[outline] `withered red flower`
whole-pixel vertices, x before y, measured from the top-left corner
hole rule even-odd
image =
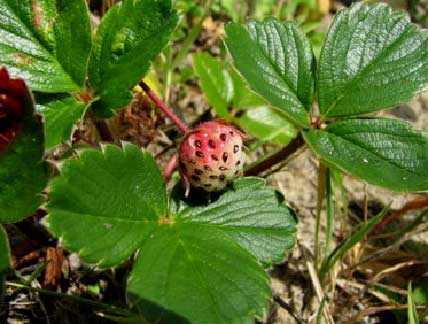
[[[25,83],[22,79],[11,79],[6,68],[0,68],[0,153],[4,152],[11,143],[19,134],[22,128],[26,105],[28,105],[30,95]]]

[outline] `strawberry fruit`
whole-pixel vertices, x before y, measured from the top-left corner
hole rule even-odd
[[[245,156],[243,150],[243,134],[233,126],[227,124],[221,121],[211,121],[200,124],[198,127],[186,134],[179,148],[179,171],[184,183],[186,187],[186,196],[188,195],[190,186],[201,188],[209,192],[221,190],[226,187],[228,183],[236,177],[242,175],[243,160]]]

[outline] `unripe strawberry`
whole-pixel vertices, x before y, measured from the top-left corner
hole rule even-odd
[[[242,169],[244,156],[243,147],[243,134],[233,126],[225,124],[222,120],[218,121],[211,121],[200,124],[198,127],[186,134],[179,148],[179,171],[186,187],[186,197],[189,191],[189,186],[202,188],[207,192],[222,190],[232,180],[236,177],[242,175]]]

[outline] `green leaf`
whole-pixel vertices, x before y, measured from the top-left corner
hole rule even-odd
[[[186,208],[178,213],[177,217],[187,222],[198,224],[203,224],[208,227],[216,228],[235,240],[243,247],[249,251],[265,264],[269,265],[273,263],[281,262],[284,258],[287,250],[289,250],[294,246],[295,240],[296,223],[294,213],[286,205],[281,205],[275,191],[264,187],[264,182],[257,179],[256,184],[244,178],[235,182],[233,190],[227,192],[217,201],[205,207]]]
[[[246,110],[244,115],[238,119],[239,126],[248,133],[263,141],[268,141],[276,144],[283,145],[288,144],[290,140],[296,136],[296,128],[285,118],[281,112],[270,107],[262,106],[257,108]]]
[[[320,58],[319,77],[319,105],[321,114],[327,116],[348,116],[368,113],[381,109],[391,107],[410,100],[418,93],[426,89],[428,82],[428,50],[427,33],[422,33],[415,24],[410,23],[410,18],[404,13],[395,11],[383,4],[372,6],[357,4],[349,9],[342,10],[336,15],[328,33]]]
[[[266,274],[250,253],[240,247],[229,237],[224,233],[208,226],[179,222],[171,226],[161,226],[143,245],[129,280],[127,293],[133,303],[147,319],[153,322],[178,323],[253,323],[255,316],[261,318],[270,298],[270,291],[269,282]]]
[[[200,80],[201,87],[209,102],[213,107],[219,117],[229,117],[228,107],[232,100],[234,91],[231,77],[222,63],[207,53],[199,53],[194,55],[193,60],[195,71]]]
[[[49,228],[57,237],[61,236],[65,246],[74,251],[79,251],[82,257],[89,262],[98,264],[104,267],[115,265],[132,255],[135,251],[154,229],[159,218],[166,215],[166,194],[162,175],[152,157],[133,145],[126,145],[123,149],[110,145],[103,147],[103,152],[88,150],[82,151],[78,160],[66,160],[61,169],[61,176],[53,180],[50,186],[49,201],[47,207]]]
[[[417,309],[413,299],[412,284],[410,280],[408,284],[407,303],[408,308],[407,306],[408,323],[411,324],[419,324],[420,322]]]
[[[428,281],[425,280],[416,284],[413,289],[413,294],[412,292],[414,303],[417,305],[428,305]]]
[[[233,100],[233,109],[245,109],[258,107],[267,105],[267,102],[257,94],[251,90],[248,84],[238,72],[234,68],[230,68],[230,73],[232,78],[234,91]]]
[[[44,148],[44,143],[42,123],[38,117],[33,114],[33,105],[29,93],[22,93],[25,102],[24,115],[22,122],[22,128],[19,132],[18,136],[12,141],[5,151],[0,154],[0,222],[13,222],[31,215],[40,205],[42,201],[41,196],[41,191],[45,188],[47,181],[47,166],[43,160]]]
[[[80,253],[85,260],[104,266],[112,266],[122,262],[138,250],[135,264],[129,279],[127,293],[132,303],[146,319],[170,322],[217,323],[251,322],[265,313],[270,295],[268,276],[255,256],[259,257],[265,264],[284,260],[287,250],[294,245],[296,227],[294,213],[282,203],[282,199],[275,191],[264,187],[264,180],[255,178],[245,178],[237,180],[230,191],[225,193],[215,202],[207,206],[193,207],[184,203],[182,210],[175,213],[166,210],[166,196],[162,176],[153,158],[133,145],[127,145],[122,149],[112,146],[105,146],[103,152],[92,150],[83,151],[77,160],[68,160],[63,163],[60,176],[53,181],[49,189],[49,201],[47,205],[49,228],[57,237],[61,237],[65,247]]]
[[[412,128],[406,123],[391,119],[351,119],[329,125],[325,131],[312,130],[304,132],[304,137],[309,145],[325,162],[366,181],[371,184],[378,185],[396,191],[423,191],[428,189],[428,134]]]
[[[313,68],[315,64],[310,44],[302,32],[297,29],[294,24],[281,22],[272,18],[261,22],[251,23],[245,27],[238,24],[229,24],[225,27],[227,36],[226,40],[227,46],[233,57],[235,66],[245,78],[253,90],[262,96],[274,106],[280,108],[295,123],[300,126],[308,127],[310,122],[308,111],[311,107],[313,98],[314,84]]]
[[[171,9],[171,0],[125,0],[111,8],[103,18],[96,35],[89,65],[89,81],[95,91],[95,95],[101,97],[100,101],[94,103],[95,108],[100,115],[111,115],[111,110],[123,107],[129,103],[131,99],[130,89],[146,74],[150,66],[150,62],[154,60],[168,41],[169,36],[177,24],[178,18],[175,11]]]
[[[54,1],[46,0],[0,0],[0,37],[2,41],[0,45],[0,65],[6,65],[12,76],[18,76],[24,78],[32,90],[51,93],[60,92],[79,91],[84,85],[86,74],[86,68],[92,41],[91,29],[88,10],[85,0],[58,0]]]
[[[70,140],[73,126],[81,117],[82,119],[85,109],[85,103],[78,101],[72,97],[67,97],[65,98],[51,101],[37,105],[37,110],[44,115],[45,148],[49,149],[61,144],[69,140]]]
[[[1,289],[1,284],[2,286],[1,278],[3,274],[9,270],[10,266],[10,252],[7,234],[4,228],[0,224],[0,291]]]

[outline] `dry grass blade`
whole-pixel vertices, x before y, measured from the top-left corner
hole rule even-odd
[[[370,307],[360,312],[355,316],[346,321],[347,324],[361,323],[360,321],[366,317],[372,315],[374,315],[381,312],[387,311],[404,310],[408,308],[408,306],[406,305],[399,305],[395,306],[380,306]],[[423,307],[415,307],[418,309],[423,309]]]
[[[399,249],[400,246],[405,242],[410,239],[416,234],[423,233],[427,231],[428,231],[428,224],[420,224],[422,225],[418,226],[415,230],[404,233],[402,237],[395,242],[388,246],[382,249],[380,249],[364,258],[359,262],[351,266],[352,269],[364,263],[370,262],[377,259],[382,257],[392,251]]]
[[[378,273],[374,276],[372,280],[375,282],[377,282],[384,278],[384,277],[389,275],[390,273],[395,272],[406,267],[418,264],[427,264],[427,262],[419,261],[415,260],[411,260],[411,261],[404,262],[396,264],[393,266],[389,268],[383,270]]]
[[[308,269],[312,284],[316,293],[320,305],[323,303],[324,295],[319,279],[314,266],[313,262],[307,260],[306,264]],[[323,310],[324,316],[328,324],[334,324],[334,320],[329,311],[327,305],[323,308]]]

